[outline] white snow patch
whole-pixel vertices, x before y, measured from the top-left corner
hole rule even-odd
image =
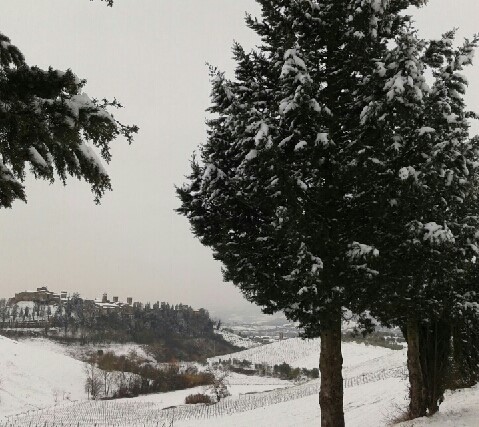
[[[296,144],[296,145],[294,149],[296,151],[300,150],[307,146],[307,142],[303,140]]]
[[[433,221],[428,223],[424,224],[424,228],[425,232],[423,239],[435,244],[441,244],[447,242],[454,242],[455,240],[454,236],[450,230],[447,226],[442,226]]]
[[[379,251],[375,248],[369,245],[360,243],[358,242],[353,242],[350,246],[348,253],[349,258],[353,260],[365,258],[363,257],[371,255],[375,257],[379,256]]]
[[[83,363],[65,355],[53,351],[47,348],[42,348],[13,340],[0,336],[0,414],[4,416],[21,412],[30,409],[44,408],[64,400],[82,400],[86,398],[84,387],[85,375],[83,369]]]
[[[409,166],[405,167],[402,167],[399,171],[399,178],[402,180],[406,180],[410,177],[414,177],[416,179],[418,174],[414,168],[415,167]]]
[[[431,127],[423,127],[418,130],[419,135],[421,136],[425,134],[435,133],[435,129]]]

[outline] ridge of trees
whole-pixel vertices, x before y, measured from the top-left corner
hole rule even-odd
[[[239,349],[225,340],[215,332],[217,323],[211,319],[208,311],[204,309],[196,310],[185,304],[172,305],[165,302],[150,304],[139,304],[124,310],[104,312],[90,301],[83,300],[77,293],[73,297],[53,308],[36,304],[32,310],[19,308],[16,304],[9,306],[4,299],[0,301],[0,333],[11,337],[44,335],[51,339],[73,344],[77,343],[82,344],[112,342],[133,342],[144,345],[147,352],[159,362],[170,362],[174,360],[191,361],[204,361],[209,357],[230,353]],[[31,319],[36,319],[43,330],[23,330],[21,326],[26,321],[30,329],[35,326]]]

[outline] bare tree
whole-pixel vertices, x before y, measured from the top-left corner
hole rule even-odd
[[[84,364],[84,371],[86,375],[85,387],[85,391],[88,395],[88,399],[96,400],[100,397],[101,391],[103,385],[101,377],[101,372],[99,368],[98,368],[93,360],[92,360]]]
[[[231,395],[228,389],[228,382],[227,378],[229,377],[230,373],[227,369],[219,370],[214,370],[208,367],[207,372],[211,374],[212,380],[211,384],[205,387],[208,392],[213,395],[217,402],[218,402],[222,399]]]

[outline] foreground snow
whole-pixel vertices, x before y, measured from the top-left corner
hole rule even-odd
[[[36,347],[0,336],[0,415],[7,415],[29,410],[50,406],[65,400],[78,400],[85,399],[83,363],[63,354],[57,353],[48,348]]]
[[[420,427],[424,426],[439,427],[475,427],[479,426],[479,386],[477,385],[470,389],[464,389],[451,392],[447,392],[445,400],[440,407],[440,412],[429,418],[426,417],[403,423],[397,425],[397,427]]]
[[[108,426],[115,425],[124,427],[168,425],[172,419],[174,427],[271,427],[316,426],[320,424],[320,411],[318,400],[319,381],[298,385],[277,379],[233,374],[229,377],[231,397],[213,406],[183,405],[184,399],[188,394],[205,392],[202,387],[192,389],[111,401],[85,401],[83,364],[69,356],[61,346],[45,341],[20,343],[0,336],[0,427],[29,425],[36,426]],[[345,381],[344,411],[348,427],[376,427],[389,425],[407,408],[407,383],[404,373],[405,351],[395,351],[361,344],[344,343]],[[432,418],[401,424],[405,427],[479,426],[479,387],[449,394],[441,408],[441,412]],[[295,366],[308,367],[317,362],[316,343],[296,340],[287,340],[255,349],[258,358],[269,363],[282,363],[278,358],[293,351],[288,360]],[[305,351],[308,345],[312,353]]]
[[[405,381],[395,378],[391,378],[377,383],[371,383],[345,389],[344,405],[346,425],[350,427],[371,427],[388,425],[400,411],[397,409],[406,405],[407,386]],[[174,423],[175,427],[222,427],[226,426],[243,427],[269,427],[273,426],[277,427],[320,426],[320,412],[317,394],[307,397],[260,408],[254,410],[221,417],[200,420],[196,419]]]

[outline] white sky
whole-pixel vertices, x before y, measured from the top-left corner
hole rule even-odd
[[[210,88],[206,61],[231,74],[234,66],[231,57],[232,41],[237,40],[247,47],[253,46],[256,38],[243,22],[245,10],[257,14],[259,8],[253,0],[116,0],[113,9],[96,0],[0,0],[0,30],[25,54],[28,64],[61,69],[71,68],[79,77],[89,80],[85,90],[91,97],[117,98],[126,107],[116,114],[123,122],[138,124],[140,132],[132,146],[121,140],[114,142],[113,159],[108,168],[115,190],[105,195],[100,206],[95,205],[88,184],[71,179],[66,186],[27,179],[28,203],[16,202],[11,210],[0,210],[0,297],[10,297],[16,291],[46,285],[53,290],[79,291],[85,297],[94,297],[106,292],[123,300],[128,296],[140,301],[165,301],[209,308],[249,309],[250,305],[232,285],[222,283],[221,265],[213,260],[209,249],[203,247],[191,234],[187,220],[173,211],[179,204],[173,185],[180,185],[188,172],[191,154],[205,138],[205,110],[209,105]],[[416,13],[421,35],[435,38],[452,27],[460,27],[459,36],[470,36],[478,31],[479,0],[431,0],[430,5]],[[479,112],[479,64],[466,73],[470,79],[469,106]]]

